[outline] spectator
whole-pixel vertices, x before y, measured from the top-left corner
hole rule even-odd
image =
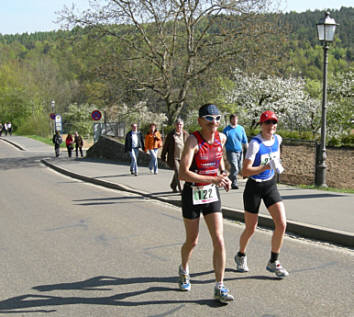
[[[246,134],[244,128],[240,125],[238,125],[238,114],[230,114],[230,124],[223,131],[227,138],[225,146],[226,149],[227,159],[230,165],[230,170],[229,177],[232,183],[231,188],[234,189],[238,189],[237,176],[242,169],[243,153],[243,149],[246,150],[248,146],[248,142]]]
[[[72,157],[73,145],[74,141],[72,135],[69,133],[66,138],[66,145],[69,159],[70,158]]]
[[[62,137],[61,137],[59,132],[57,129],[55,133],[53,136],[52,140],[54,144],[55,152],[56,157],[59,157],[60,153],[60,145],[62,142]]]
[[[78,158],[78,151],[80,151],[81,158],[82,156],[83,158],[83,153],[82,149],[83,145],[83,140],[82,138],[76,130],[74,139],[75,145],[76,158],[77,156]]]
[[[184,123],[182,119],[178,118],[175,123],[175,129],[168,134],[164,143],[161,155],[161,159],[166,162],[170,168],[174,170],[174,174],[171,181],[170,186],[173,192],[177,192],[177,187],[180,193],[182,191],[181,184],[178,173],[180,164],[181,156],[183,151],[184,145],[189,135],[183,128]],[[167,160],[165,159],[167,154]]]
[[[149,164],[150,173],[158,174],[158,160],[157,158],[158,150],[162,145],[162,139],[160,134],[159,131],[157,131],[155,122],[149,125],[151,126],[150,127],[149,132],[146,134],[145,139],[145,152],[149,152],[149,153],[151,157]]]
[[[138,175],[138,167],[137,163],[139,154],[139,149],[145,150],[143,136],[141,132],[137,130],[137,125],[138,124],[135,123],[131,124],[131,131],[130,131],[126,134],[125,143],[125,152],[129,152],[131,159],[130,170],[131,174]]]
[[[5,134],[6,137],[8,133],[8,131],[7,122],[5,122],[3,126],[3,131]]]
[[[7,125],[8,132],[11,137],[12,134],[12,126],[11,122],[8,122]]]

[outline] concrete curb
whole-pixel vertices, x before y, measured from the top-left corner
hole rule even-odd
[[[16,143],[11,141],[6,138],[0,137],[0,140],[2,140],[14,146],[20,150],[22,151],[26,151],[27,150]]]
[[[334,244],[352,249],[354,249],[354,235],[346,232],[311,225],[311,226],[299,222],[291,221],[287,221],[287,234],[293,234],[304,238],[311,239]],[[130,187],[101,180],[77,174],[55,165],[44,159],[40,161],[50,168],[58,172],[76,179],[113,189],[124,191],[157,200],[177,206],[181,206],[180,200],[175,200],[157,196],[153,194],[140,191]],[[242,211],[225,207],[222,207],[222,211],[225,218],[227,219],[244,222],[244,212]],[[270,229],[275,228],[271,216],[259,215],[258,226]]]
[[[352,249],[354,249],[354,235],[347,232],[315,226],[293,221],[287,220],[287,226],[286,233],[296,235],[305,238],[329,243],[334,244]],[[225,218],[234,220],[244,222],[243,211],[236,210],[223,207],[222,209]],[[258,222],[258,226],[270,229],[274,229],[274,224],[271,216],[259,215]]]

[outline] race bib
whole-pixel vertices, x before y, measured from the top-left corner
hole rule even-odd
[[[267,165],[271,160],[275,160],[280,159],[279,153],[278,151],[276,152],[269,153],[263,154],[261,156],[261,165]]]
[[[219,200],[217,194],[216,186],[213,184],[209,184],[211,185],[202,186],[192,187],[193,193],[192,191],[193,197],[193,205],[205,204]]]

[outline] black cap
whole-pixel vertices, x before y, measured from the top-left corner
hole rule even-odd
[[[206,104],[202,106],[201,106],[199,110],[199,117],[202,117],[208,115],[220,115],[220,113],[216,105],[212,104]]]

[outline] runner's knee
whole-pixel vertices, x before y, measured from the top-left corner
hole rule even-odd
[[[187,239],[185,242],[185,244],[188,248],[193,249],[197,246],[198,242],[198,238],[194,238],[196,239]]]
[[[286,221],[285,221],[282,219],[278,220],[280,221],[275,222],[275,230],[280,231],[284,233],[285,233],[286,229]]]
[[[213,238],[213,245],[215,249],[219,249],[220,250],[224,248],[224,239],[222,235],[217,235],[217,236]]]
[[[257,221],[256,223],[248,224],[246,224],[245,231],[247,233],[250,235],[254,234],[255,230],[256,232],[257,225]]]

